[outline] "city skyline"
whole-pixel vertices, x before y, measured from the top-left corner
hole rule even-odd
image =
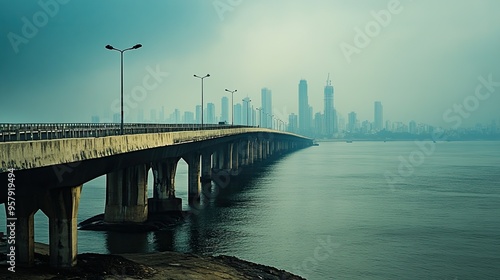
[[[316,114],[323,105],[323,87],[326,74],[330,73],[336,89],[335,107],[344,115],[357,110],[360,119],[368,119],[372,114],[372,101],[379,100],[385,104],[384,118],[406,121],[413,119],[444,126],[454,126],[457,112],[445,114],[457,104],[462,105],[481,83],[480,78],[497,84],[500,79],[500,64],[495,60],[500,38],[487,34],[499,34],[500,21],[494,12],[500,8],[500,3],[493,1],[470,3],[410,1],[364,1],[356,3],[320,0],[312,4],[301,1],[274,2],[260,1],[233,1],[229,9],[221,12],[210,2],[166,2],[143,3],[129,1],[94,3],[48,0],[40,2],[54,4],[48,8],[35,2],[5,3],[0,12],[4,21],[0,72],[1,122],[85,122],[93,115],[109,110],[110,120],[119,106],[120,78],[119,54],[103,48],[109,44],[118,48],[127,48],[139,43],[143,46],[124,55],[124,90],[127,110],[125,116],[160,106],[181,111],[192,110],[199,95],[199,83],[191,77],[196,73],[210,73],[211,77],[205,81],[205,100],[218,104],[225,88],[238,89],[237,95],[241,98],[247,95],[257,100],[262,87],[272,88],[274,107],[285,115],[298,111],[296,80],[308,80],[308,102]],[[479,108],[462,120],[465,126],[500,118],[498,94],[491,94],[487,101],[481,100]],[[391,2],[397,6],[387,18],[381,19]],[[38,14],[48,16],[45,23],[32,19]],[[377,32],[366,32],[366,26],[375,26]],[[118,2],[122,13],[109,15],[116,9]]]

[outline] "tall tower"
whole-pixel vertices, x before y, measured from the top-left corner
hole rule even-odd
[[[375,101],[374,106],[374,129],[378,131],[382,130],[383,128],[383,109],[382,105],[380,101]]]
[[[210,124],[214,124],[216,123],[215,114],[215,104],[213,103],[207,103],[207,111],[206,115],[207,123]]]
[[[335,125],[334,99],[334,89],[332,85],[328,74],[328,76],[324,90],[324,121],[325,123],[324,130],[326,137],[333,137],[336,128]]]
[[[299,128],[302,133],[306,133],[310,131],[311,125],[311,115],[310,108],[308,102],[308,92],[307,81],[303,79],[299,81],[298,90],[298,106],[299,110],[298,123]]]
[[[224,121],[228,122],[232,121],[229,118],[229,106],[228,97],[224,96],[221,100],[221,117],[220,121]]]
[[[270,128],[272,128],[272,97],[271,90],[267,88],[262,88],[261,93],[262,114],[262,123],[263,127]]]

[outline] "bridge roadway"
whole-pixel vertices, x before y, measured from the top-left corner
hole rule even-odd
[[[77,215],[81,190],[84,183],[102,175],[106,175],[106,201],[104,223],[141,223],[147,220],[149,214],[181,209],[181,199],[175,196],[175,174],[178,161],[182,158],[188,165],[188,199],[190,205],[196,205],[203,194],[201,183],[217,179],[211,173],[238,174],[241,169],[258,161],[269,159],[276,155],[289,152],[312,145],[312,139],[286,132],[264,128],[221,125],[209,125],[202,127],[198,125],[180,125],[126,124],[125,135],[119,135],[119,124],[29,124],[22,125],[0,124],[0,189],[0,202],[5,204],[7,218],[15,218],[16,252],[16,263],[22,266],[32,266],[34,262],[34,214],[40,209],[49,219],[50,264],[54,267],[70,267],[76,265],[77,247]],[[153,174],[153,198],[147,198],[147,178],[150,167]],[[13,192],[8,192],[9,169],[13,169],[15,178]],[[8,202],[16,206],[13,212],[8,211]]]

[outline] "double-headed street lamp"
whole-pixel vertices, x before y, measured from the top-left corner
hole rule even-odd
[[[202,79],[201,80],[201,126],[203,129],[203,106],[204,108],[203,99],[203,82],[204,78],[210,77],[210,74],[208,74],[202,77],[197,75],[194,75],[194,77]]]
[[[231,98],[232,102],[232,105],[231,109],[232,113],[232,125],[234,125],[234,93],[238,91],[236,89],[232,91],[227,89],[224,90],[231,93],[232,100]]]
[[[123,53],[126,51],[140,48],[143,45],[139,44],[137,44],[132,47],[122,50],[115,48],[110,45],[106,45],[105,48],[109,50],[112,50],[119,51],[121,56],[121,117],[120,134],[123,135],[124,133],[123,128],[124,124],[124,120],[123,101]]]
[[[244,99],[242,99],[242,101],[247,103],[247,127],[249,124],[249,104],[251,101],[248,97]]]

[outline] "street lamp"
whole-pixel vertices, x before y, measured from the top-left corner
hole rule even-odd
[[[110,45],[106,45],[105,48],[109,50],[112,50],[119,51],[121,56],[121,117],[120,134],[123,135],[124,133],[123,129],[124,123],[124,119],[123,100],[123,53],[126,51],[141,48],[142,46],[141,44],[137,44],[132,47],[122,50],[115,48]]]
[[[210,77],[210,74],[208,74],[202,77],[198,76],[199,75],[194,75],[194,77],[202,79],[201,80],[201,126],[203,129],[203,106],[204,108],[203,99],[203,82],[204,78]]]
[[[262,108],[257,108],[255,109],[259,111],[259,127],[262,127]]]
[[[232,101],[232,105],[231,109],[232,113],[232,125],[234,125],[234,100],[233,102],[234,98],[234,93],[238,91],[236,89],[232,91],[227,89],[224,90],[231,93]]]
[[[249,124],[249,103],[252,101],[247,97],[246,99],[242,99],[242,101],[247,103],[247,127]]]

